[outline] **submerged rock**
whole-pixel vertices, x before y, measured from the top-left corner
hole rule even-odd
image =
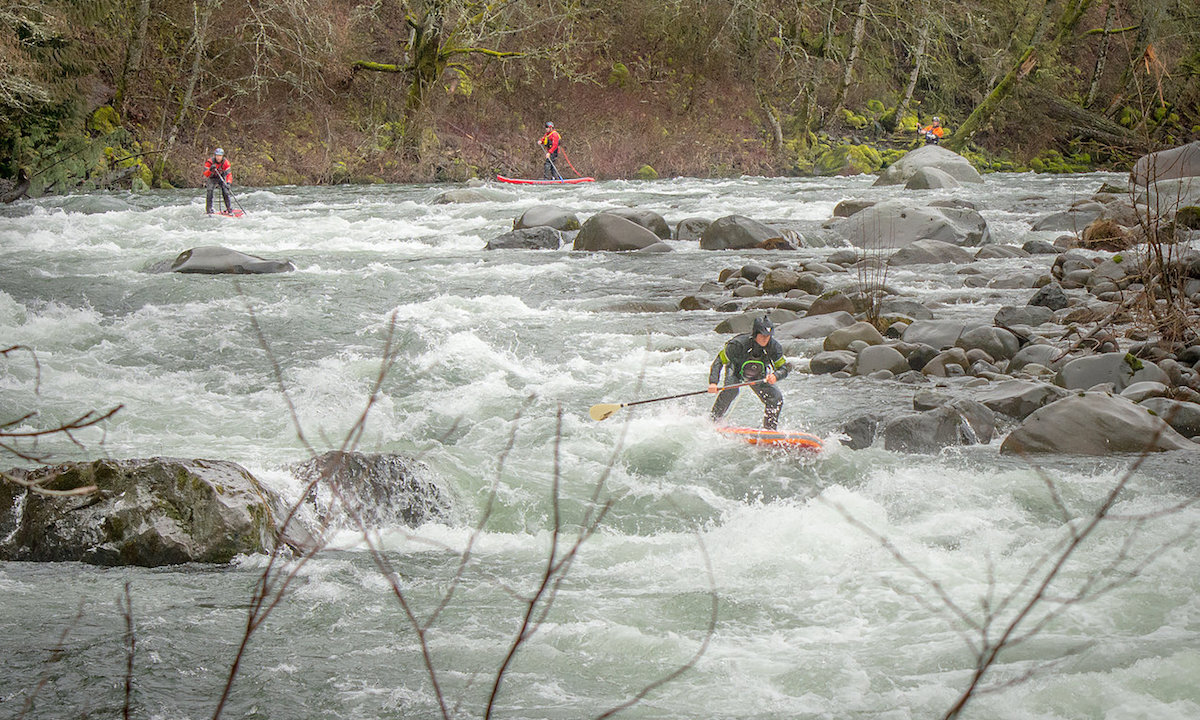
[[[50,562],[79,561],[100,565],[160,566],[190,562],[226,563],[239,554],[271,552],[279,533],[276,523],[285,517],[286,507],[279,497],[236,463],[218,460],[155,458],[137,460],[100,460],[89,463],[70,463],[28,471],[9,471],[27,481],[37,481],[47,489],[64,491],[93,485],[96,492],[79,496],[55,497],[42,495],[8,483],[0,483],[0,559]],[[289,528],[290,537],[303,537],[299,528]]]
[[[310,486],[306,500],[314,506],[319,516],[329,522],[358,529],[356,517],[369,529],[400,524],[415,528],[429,521],[447,518],[452,506],[450,494],[435,482],[428,467],[413,458],[392,454],[369,454],[357,452],[332,451],[295,466],[296,477]]]
[[[201,246],[183,252],[174,260],[169,268],[171,272],[190,274],[264,274],[290,272],[297,268],[290,260],[273,260],[247,254],[219,246]]]

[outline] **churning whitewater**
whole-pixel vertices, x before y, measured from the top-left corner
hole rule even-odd
[[[837,442],[842,423],[862,413],[912,406],[913,388],[896,382],[795,372],[777,385],[785,397],[780,427],[815,434],[827,445],[816,458],[769,451],[725,438],[708,422],[709,394],[624,409],[600,423],[588,417],[588,407],[705,389],[709,365],[728,337],[713,330],[730,312],[677,309],[726,268],[785,259],[762,251],[707,251],[675,239],[663,254],[483,249],[529,207],[551,203],[586,217],[606,209],[634,207],[657,212],[670,222],[735,214],[788,223],[815,244],[795,257],[823,257],[837,250],[821,226],[844,198],[882,200],[912,192],[857,178],[597,182],[569,188],[489,185],[478,202],[444,202],[447,185],[239,189],[244,218],[205,218],[201,193],[181,190],[43,198],[0,208],[0,338],[36,350],[37,364],[8,356],[0,374],[3,421],[37,410],[42,423],[123,405],[102,428],[38,446],[53,461],[164,456],[232,460],[292,500],[303,486],[289,468],[308,457],[292,415],[317,451],[336,448],[364,410],[393,321],[398,355],[357,449],[414,456],[454,499],[449,521],[380,529],[377,536],[419,618],[434,613],[470,542],[472,562],[426,638],[441,692],[457,717],[480,717],[549,550],[556,516],[569,533],[588,516],[597,482],[610,507],[599,532],[584,542],[548,615],[505,676],[494,710],[496,717],[536,720],[594,717],[695,659],[691,667],[622,714],[635,719],[941,718],[970,684],[982,636],[994,639],[1030,597],[1029,569],[1053,552],[1134,464],[1134,458],[1045,458],[1038,466],[998,453],[999,441],[930,454],[848,449]],[[1022,629],[1025,639],[1005,652],[963,717],[1021,720],[1125,718],[1188,719],[1200,716],[1200,510],[1158,513],[1197,493],[1196,453],[1163,453],[1138,466],[1107,522],[1074,555]],[[254,554],[225,567],[105,568],[72,563],[0,563],[1,709],[35,718],[113,717],[124,703],[125,623],[118,605],[129,582],[135,633],[134,715],[173,720],[211,718],[245,625],[247,602],[267,558]],[[289,597],[253,638],[224,716],[263,718],[436,718],[442,715],[412,627],[357,535],[349,531],[303,569]],[[1034,236],[1030,222],[1122,177],[991,175],[978,188],[954,191],[979,206],[995,243],[1018,244]],[[887,282],[954,318],[1024,303],[1030,291],[966,287],[953,264],[896,269]],[[295,263],[294,273],[235,276],[147,272],[188,249],[208,244]],[[745,391],[728,416],[737,425],[757,425],[763,406]],[[820,340],[790,341],[784,351],[799,366],[820,349]],[[1100,585],[1107,590],[1076,603],[1072,595]]]

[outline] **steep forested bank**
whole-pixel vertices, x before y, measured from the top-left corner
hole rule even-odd
[[[985,168],[1060,171],[1123,166],[1133,155],[1200,137],[1200,7],[1190,0],[1024,0],[1012,3],[932,0],[508,0],[261,0],[26,0],[0,9],[0,194],[10,196],[110,186],[195,185],[199,160],[215,144],[228,149],[241,184],[318,183],[458,179],[500,171],[523,175],[538,171],[537,139],[544,121],[553,119],[563,132],[569,165],[596,177],[835,173],[877,170],[895,152],[915,144],[914,128],[940,114],[949,131],[945,142]]]

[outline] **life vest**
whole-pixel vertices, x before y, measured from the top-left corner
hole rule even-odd
[[[214,163],[212,158],[210,157],[205,160],[203,176],[207,178],[217,174],[227,183],[231,183],[231,165],[227,159],[223,157],[220,163]]]
[[[551,128],[539,141],[541,145],[545,147],[547,152],[553,155],[553,154],[557,153],[561,137],[557,131]]]

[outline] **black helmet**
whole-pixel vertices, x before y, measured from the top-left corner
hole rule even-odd
[[[752,335],[762,335],[773,336],[774,324],[766,314],[755,319],[752,326]]]

